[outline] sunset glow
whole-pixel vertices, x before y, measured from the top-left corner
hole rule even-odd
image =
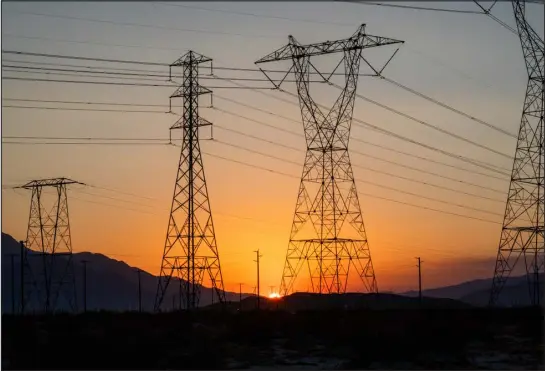
[[[270,295],[269,293],[269,298],[272,299],[277,299],[281,297],[280,294],[276,293],[271,293]]]

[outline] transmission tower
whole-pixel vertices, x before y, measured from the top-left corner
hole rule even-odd
[[[67,178],[53,178],[55,179],[34,180],[18,188],[32,190],[28,227],[23,259],[23,284],[22,310],[29,310],[35,312],[52,312],[58,310],[66,310],[77,311],[77,302],[75,278],[72,256],[72,247],[68,209],[67,186],[71,184],[84,184]],[[44,187],[54,188],[56,195],[56,202],[50,202],[51,198],[46,197]]]
[[[527,276],[530,300],[533,305],[539,305],[544,286],[540,284],[540,274],[543,274],[545,253],[545,212],[544,199],[545,195],[544,120],[544,42],[525,19],[525,1],[512,1],[518,31],[528,75],[528,81],[511,177],[510,185],[489,303],[493,305],[497,304],[501,290],[521,255],[523,255]]]
[[[350,270],[355,271],[369,292],[377,292],[377,285],[348,151],[348,147],[355,96],[361,60],[365,61],[375,72],[380,75],[362,55],[363,49],[402,43],[402,41],[365,34],[365,25],[361,25],[351,37],[342,40],[302,45],[291,36],[287,45],[258,60],[256,64],[276,61],[291,60],[295,75],[307,147],[306,155],[287,252],[280,289],[281,294],[286,295],[294,290],[294,283],[305,261],[309,271],[312,291],[319,293],[345,293]],[[324,113],[310,95],[310,71],[311,67],[329,83],[310,61],[310,57],[343,52],[343,56],[335,71],[344,60],[345,78],[344,89],[328,113]],[[266,75],[278,89],[283,80],[278,85]]]
[[[198,115],[198,97],[212,92],[198,83],[199,64],[211,62],[209,58],[190,51],[169,66],[172,67],[181,66],[183,70],[183,83],[170,98],[183,98],[183,115],[170,129],[182,129],[182,146],[166,238],[155,302],[155,311],[160,310],[170,281],[173,276],[183,280],[183,298],[187,309],[197,308],[199,302],[201,287],[206,272],[209,277],[211,285],[221,303],[225,303],[225,296],[222,276],[212,217],[199,142],[199,128],[213,125]]]

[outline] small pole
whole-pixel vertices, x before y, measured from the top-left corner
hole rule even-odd
[[[260,307],[260,269],[259,271],[260,265],[260,257],[262,257],[263,256],[259,254],[259,249],[255,251],[257,258],[258,259],[254,261],[257,263],[257,308],[259,311]]]
[[[242,310],[242,285],[244,284],[240,283],[239,284],[239,310]]]
[[[84,303],[84,312],[87,312],[87,265],[88,261],[86,260],[82,260],[83,268],[83,289],[84,293],[83,297]]]
[[[15,261],[14,259],[16,254],[9,254],[10,258],[11,268],[11,308],[12,314],[15,314],[15,270],[14,272]]]
[[[421,305],[422,303],[422,290],[421,271],[421,264],[422,262],[420,257],[417,257],[418,263],[417,268],[418,266],[418,272],[419,290],[419,299]]]
[[[20,291],[21,295],[20,299],[21,303],[21,314],[24,314],[25,310],[24,289],[25,284],[24,277],[25,260],[26,256],[24,242],[20,240],[20,257],[21,257],[20,261],[21,267],[20,271],[21,279],[21,289]]]
[[[178,305],[180,312],[182,309],[182,281],[180,277],[179,280],[179,290],[178,301],[179,301]]]
[[[141,288],[141,269],[137,268],[136,273],[137,271],[138,279],[138,294],[139,312],[142,312],[142,302],[141,293],[142,295]]]

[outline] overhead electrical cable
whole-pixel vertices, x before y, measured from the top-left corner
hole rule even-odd
[[[516,138],[516,134],[511,133],[492,124],[488,123],[462,111],[426,95],[396,81],[390,78],[379,76],[384,80],[402,89],[418,96],[426,100],[467,118],[511,137]],[[242,71],[251,72],[262,72],[258,69],[250,69],[232,68],[220,66],[217,66],[213,69],[220,70]],[[118,60],[112,59],[103,59],[97,58],[96,61],[105,61],[119,63],[136,63],[141,64],[141,61]],[[50,54],[40,54],[40,56],[48,56],[54,58],[61,58],[78,59],[82,57],[62,55],[62,56]],[[250,79],[244,80],[240,78],[230,78],[230,80],[257,81],[269,82],[265,79]],[[3,51],[3,53],[21,53],[24,55],[35,55],[39,53],[32,53],[13,51]],[[287,73],[287,71],[275,70],[263,70],[266,72],[270,72]],[[212,77],[202,76],[201,79],[218,78],[216,77]],[[345,75],[341,73],[334,73],[334,75]],[[311,72],[309,73],[319,75],[317,72]],[[166,71],[164,77],[167,78]]]
[[[195,29],[171,27],[138,23],[121,21],[116,21],[93,18],[81,17],[65,15],[43,13],[23,11],[17,11],[11,10],[10,13],[29,15],[62,19],[66,19],[89,22],[108,24],[121,26],[138,27],[183,32],[231,36],[252,38],[271,39],[278,39],[280,36],[266,35],[230,33],[221,31],[199,30]]]
[[[2,105],[2,108],[26,109],[49,110],[74,111],[84,111],[107,112],[132,113],[141,113],[166,114],[174,114],[171,112],[162,111],[144,110],[132,110],[110,109],[86,108],[81,108],[59,107],[51,107],[29,106],[3,105]]]
[[[500,180],[509,180],[492,175],[479,172],[474,170],[462,168],[457,166],[415,155],[388,147],[376,144],[356,138],[350,140],[352,140],[401,154],[445,166],[468,172],[474,174],[476,174]],[[466,184],[504,194],[505,192],[493,189],[457,179],[449,177],[428,171],[408,166],[404,164],[381,158],[354,150],[350,152],[356,154],[366,157],[372,158],[417,171],[426,173],[444,178],[449,180]],[[258,120],[252,119],[224,109],[222,109],[221,112],[269,127],[271,127],[271,125]],[[304,138],[302,134],[289,131],[278,127],[272,126],[272,128],[280,131],[287,132],[296,136]],[[216,124],[219,128],[227,129]],[[246,134],[238,132],[242,135]]]
[[[297,22],[311,23],[318,24],[328,24],[337,26],[341,26],[354,27],[354,24],[350,23],[344,23],[328,21],[321,21],[304,19],[283,17],[279,16],[274,16],[244,12],[231,11],[227,10],[217,9],[204,8],[195,6],[176,3],[172,3],[154,2],[153,4],[157,5],[170,6],[181,7],[189,9],[193,9],[221,13],[230,14],[263,18],[276,19]]]
[[[497,166],[488,163],[452,153],[403,136],[356,118],[351,120],[363,127],[369,128],[381,133],[419,146],[468,163],[509,177],[509,174],[499,170]],[[264,92],[256,90],[256,92],[279,101],[298,106],[297,102],[286,100]],[[297,95],[282,89],[281,92],[295,98],[299,98]],[[316,105],[324,109],[328,110],[328,107],[318,103]],[[242,84],[232,81],[231,82],[238,86],[246,86]],[[229,81],[229,79],[220,79]]]
[[[513,157],[502,152],[496,150],[454,133],[435,125],[431,124],[427,122],[416,118],[412,116],[399,111],[382,103],[378,102],[363,95],[358,93],[354,94],[359,98],[380,107],[398,115],[444,134],[473,145],[480,148],[501,156],[510,159]],[[341,90],[342,92],[343,88],[342,87],[334,83],[329,83],[333,86]]]
[[[450,188],[435,184],[397,175],[383,171],[370,168],[359,165],[354,165],[354,167],[358,167],[369,171],[379,173],[393,177],[434,187],[479,198],[487,199],[487,200],[504,203],[502,201],[479,195]],[[216,139],[214,142],[260,155],[271,158],[294,165],[300,166],[300,163],[266,153],[235,144],[229,143]],[[468,208],[477,211],[486,212],[491,213],[481,209],[477,209],[437,199],[408,192],[395,188],[368,181],[358,180],[359,182],[366,183],[377,186],[418,197],[428,199],[439,202],[450,204],[455,206]],[[120,142],[108,142],[108,145],[125,144],[130,144],[132,143]],[[65,144],[62,142],[58,143],[46,142],[41,143],[54,144]],[[154,145],[161,144],[159,143],[149,143]],[[95,142],[87,144],[100,144]],[[7,141],[6,143],[12,143],[14,142]],[[33,144],[37,142],[29,142]],[[71,144],[74,142],[68,142]],[[107,144],[105,143],[99,143],[101,144]],[[168,143],[164,143],[166,146]],[[86,144],[85,142],[81,144]]]
[[[71,80],[49,79],[32,78],[14,77],[2,77],[2,80],[14,80],[34,82],[44,82],[65,83],[105,85],[129,86],[150,87],[166,87],[171,88],[176,87],[172,85],[156,84],[133,83],[113,82],[100,81],[78,80]],[[254,87],[250,88],[246,87],[237,87],[215,86],[207,86],[208,89],[256,89],[271,90],[271,87]]]
[[[477,220],[489,223],[497,224],[501,224],[501,223],[485,219],[462,214],[455,213],[447,211],[414,204],[385,197],[359,192],[359,194],[373,198],[380,199],[417,208],[441,213],[460,217],[468,219]],[[203,151],[203,154],[213,157],[218,158],[223,160],[240,164],[246,166],[266,171],[271,173],[288,177],[296,179],[299,179],[299,176],[297,176],[252,164],[247,163],[243,161],[236,160],[213,154],[208,153]],[[141,210],[135,210],[133,211],[146,212]],[[169,144],[178,147],[182,147],[178,145]],[[93,201],[86,200],[85,201],[91,202]],[[98,203],[97,201],[92,203]]]
[[[469,10],[446,9],[442,8],[438,8],[415,6],[403,5],[378,3],[366,1],[356,0],[335,0],[337,1],[357,4],[379,6],[396,8],[416,10],[421,10],[441,12],[461,13],[470,14],[482,14],[482,12]]]

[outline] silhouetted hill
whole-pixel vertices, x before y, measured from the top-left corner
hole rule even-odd
[[[447,298],[459,300],[477,306],[483,306],[488,304],[489,297],[492,284],[492,278],[487,279],[479,279],[465,282],[455,285],[424,290],[422,292],[424,296],[438,298]],[[517,276],[508,278],[502,291],[497,304],[500,306],[524,306],[532,304],[528,293],[527,278],[524,274],[524,276]],[[405,296],[414,297],[418,297],[418,291],[409,291],[401,294]],[[544,275],[541,275],[540,282],[543,282]]]
[[[83,252],[73,254],[77,294],[78,308],[83,309],[83,271],[82,260],[88,261],[87,268],[87,310],[110,310],[121,311],[138,309],[138,278],[135,267],[132,267],[124,262],[113,259],[101,254]],[[12,289],[11,284],[11,262],[9,254],[15,254],[14,275],[14,286],[16,301],[16,311],[19,306],[20,300],[20,243],[7,234],[2,233],[1,239],[2,259],[2,312],[11,312]],[[141,275],[142,299],[142,307],[145,312],[153,310],[158,280],[156,276],[143,271]],[[179,279],[173,279],[170,284],[164,302],[165,308],[171,309],[173,304],[178,305]],[[211,288],[202,287],[200,305],[204,306],[212,303]],[[239,293],[226,292],[227,300],[234,300],[238,301]],[[31,266],[37,267],[39,261],[30,259]],[[32,254],[32,250],[28,250],[28,254]],[[243,293],[243,297],[248,295]]]
[[[392,294],[372,294],[356,293],[334,294],[295,293],[284,297],[272,299],[266,298],[261,298],[260,307],[265,310],[274,310],[279,309],[293,312],[306,311],[354,310],[373,309],[387,310],[394,309],[414,309],[418,308],[437,309],[461,309],[470,308],[471,305],[453,299],[435,298],[430,298],[424,297],[421,305],[419,299],[410,297]],[[244,311],[249,310],[254,310],[257,306],[257,299],[254,295],[244,299],[242,303],[236,302],[232,302],[228,303],[228,309],[234,311],[241,309]],[[216,305],[205,307],[211,309],[220,305]]]

